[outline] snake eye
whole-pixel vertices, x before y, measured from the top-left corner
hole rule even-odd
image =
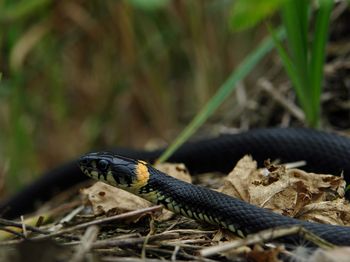
[[[107,171],[107,170],[109,166],[109,164],[107,160],[101,159],[103,160],[99,160],[97,164],[97,166],[100,170],[101,171]]]

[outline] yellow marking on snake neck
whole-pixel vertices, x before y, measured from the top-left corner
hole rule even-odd
[[[135,170],[136,176],[135,184],[134,182],[133,187],[138,189],[144,186],[148,183],[150,173],[149,175],[149,172],[146,163],[143,161],[139,161],[138,165],[137,163]]]

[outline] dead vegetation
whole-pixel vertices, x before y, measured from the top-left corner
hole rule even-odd
[[[284,258],[294,258],[300,254],[289,251],[299,246],[305,246],[308,241],[322,248],[326,256],[334,246],[300,227],[275,228],[254,234],[242,239],[225,230],[199,223],[193,220],[177,215],[165,210],[160,206],[153,206],[143,199],[110,186],[98,182],[92,186],[81,190],[81,198],[72,201],[69,193],[63,194],[46,205],[45,210],[38,211],[34,218],[34,226],[27,220],[16,222],[2,219],[0,222],[2,231],[1,238],[2,261],[22,261],[24,257],[31,256],[38,250],[35,256],[48,257],[54,261],[192,261],[226,261],[248,259],[256,261],[279,261]],[[237,197],[258,206],[270,209],[281,214],[312,221],[335,224],[349,225],[349,204],[344,198],[345,182],[341,177],[308,173],[294,168],[288,169],[283,165],[277,165],[267,162],[265,168],[257,169],[256,162],[249,156],[245,156],[237,164],[231,173],[227,176],[219,189],[223,193]],[[190,176],[183,166],[165,164],[157,167],[172,175],[190,182]],[[295,243],[295,247],[274,240],[277,238],[298,233],[305,239],[305,243]],[[334,249],[342,255],[348,254],[349,249]],[[202,175],[207,184],[211,180],[213,175]],[[303,259],[312,259],[320,253],[316,253],[309,257]],[[64,205],[68,200],[71,205]],[[44,220],[48,222],[41,226]],[[200,182],[202,178],[196,178]]]

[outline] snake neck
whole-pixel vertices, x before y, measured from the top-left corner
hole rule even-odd
[[[219,210],[225,208],[224,206],[215,207],[216,204],[208,206],[208,201],[203,201],[202,195],[212,195],[216,196],[217,194],[222,195],[221,193],[215,192],[209,189],[198,186],[176,179],[150,166],[149,165],[148,170],[150,174],[149,179],[147,184],[139,189],[137,195],[155,204],[161,204],[167,209],[177,214],[180,214],[189,218],[201,221],[214,225],[218,225],[231,231],[242,237],[246,234],[245,230],[238,224],[233,223],[219,215],[218,212],[212,212],[216,209]]]

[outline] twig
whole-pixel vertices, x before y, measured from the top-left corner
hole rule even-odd
[[[348,3],[345,1],[341,1],[343,2],[339,1],[341,2],[337,5],[335,7],[331,15],[331,21],[334,21],[339,18],[340,15],[344,13],[345,9],[346,11],[348,7]]]
[[[172,242],[161,243],[162,246],[166,246],[171,247],[178,246],[182,248],[196,249],[201,249],[204,247],[197,245],[193,245],[194,244],[208,244],[212,242],[211,240],[198,239],[192,240],[194,239],[188,239],[186,240],[176,240]],[[193,244],[191,245],[189,244]]]
[[[215,254],[244,246],[273,240],[274,239],[283,237],[297,234],[303,237],[307,240],[315,244],[324,248],[329,248],[334,247],[334,245],[326,241],[309,231],[303,228],[300,224],[292,227],[286,228],[269,229],[250,235],[243,239],[239,239],[228,243],[222,244],[216,246],[205,248],[200,251],[200,255],[204,257],[210,256]]]
[[[180,219],[178,219],[173,223],[169,226],[169,227],[164,230],[164,232],[169,231],[174,228],[178,223],[179,225]]]
[[[144,240],[142,244],[141,254],[141,258],[144,259],[146,258],[146,247],[150,239],[151,235],[149,234],[147,234],[144,238]]]
[[[171,261],[176,261],[176,257],[180,249],[181,248],[177,245],[176,245],[173,252],[171,256]]]
[[[100,261],[113,262],[165,262],[170,260],[158,259],[143,259],[135,257],[105,257],[100,259],[102,260]],[[178,262],[184,262],[189,260],[175,260]]]
[[[54,226],[50,228],[50,230],[51,232],[59,230],[64,227],[64,223],[68,223],[69,222],[78,214],[83,210],[84,206],[81,205],[74,209],[67,215],[62,218],[57,225]]]
[[[117,220],[119,220],[143,214],[150,212],[154,212],[162,209],[162,205],[156,205],[158,206],[154,206],[129,212],[109,217],[103,218],[88,222],[84,223],[58,231],[59,232],[54,232],[44,236],[39,236],[32,238],[32,240],[47,239],[55,236],[59,236],[76,230],[85,228],[90,226],[95,225],[101,224]]]
[[[90,250],[92,246],[94,241],[96,240],[99,230],[100,229],[96,226],[95,225],[88,227],[83,237],[82,238],[81,243],[77,248],[77,250],[70,262],[79,262],[84,260],[86,253]]]
[[[148,243],[158,241],[168,240],[171,239],[175,239],[179,237],[179,235],[174,233],[165,234],[165,233],[155,235],[151,236],[137,237],[126,239],[109,239],[97,241],[92,245],[92,248],[95,249],[103,248],[114,247],[118,246],[119,247],[134,245],[139,244],[143,244],[145,241],[147,237],[148,239]]]
[[[178,254],[179,257],[182,257],[188,259],[192,261],[197,261],[199,260],[203,262],[213,262],[217,260],[214,260],[202,257],[200,258],[197,256],[193,255],[183,252],[179,251]],[[173,251],[169,250],[162,249],[153,247],[149,247],[148,250],[149,251],[157,252],[158,253],[162,253],[168,255],[172,255]]]
[[[16,227],[19,228],[23,228],[24,223],[18,222],[13,221],[1,218],[0,219],[0,225]],[[36,227],[25,224],[26,229],[31,231],[34,232],[42,234],[48,234],[51,232],[43,230]]]
[[[187,229],[177,229],[173,230],[167,230],[162,233],[175,233],[192,234],[212,234],[217,232],[217,230],[210,230],[204,231],[206,230]]]
[[[271,94],[272,98],[285,108],[288,111],[301,122],[305,122],[305,116],[302,110],[294,104],[289,101],[290,100],[285,99],[281,93],[273,87],[273,86],[270,82],[263,78],[258,81],[258,85],[262,87],[264,91],[266,91],[270,96]]]
[[[286,163],[282,164],[284,165],[286,169],[290,169],[299,168],[306,165],[307,164],[306,161],[300,160],[302,161],[298,161]]]
[[[100,243],[102,241],[115,241],[125,239],[135,238],[139,238],[141,236],[137,233],[133,233],[131,234],[123,235],[115,237],[112,237],[107,239],[101,240],[94,242],[94,245],[96,245],[96,243]],[[80,245],[81,243],[81,241],[70,241],[72,242],[63,243],[61,244],[65,246]]]
[[[26,238],[24,234],[21,233],[11,229],[12,228],[6,227],[0,227],[0,231],[4,231],[17,236],[23,239],[25,239]]]
[[[26,228],[26,226],[24,222],[24,218],[22,214],[20,217],[22,226],[22,231],[25,238],[27,238],[28,234]]]
[[[59,223],[62,224],[69,222],[78,214],[84,209],[84,206],[82,205],[74,209],[67,215],[61,219]]]

